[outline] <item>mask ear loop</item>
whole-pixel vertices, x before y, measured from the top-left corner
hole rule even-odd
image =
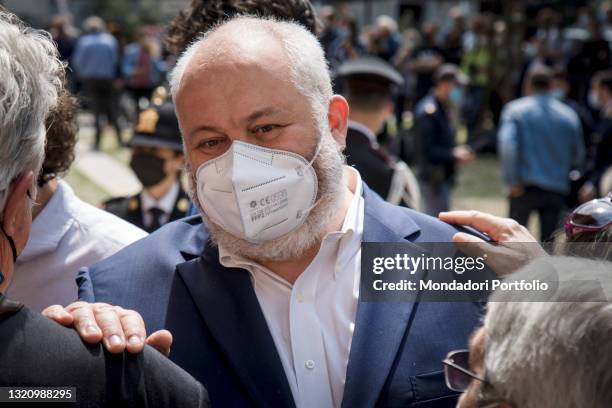
[[[11,248],[13,259],[13,263],[15,263],[17,259],[17,253],[15,244],[13,238],[6,233],[1,223],[0,224],[0,228],[6,237],[9,244]]]
[[[321,148],[321,144],[320,141],[317,145],[317,147],[313,156],[306,166],[302,167],[300,167],[296,169],[297,173],[300,177],[304,175],[305,170],[306,170],[311,167],[318,156]]]
[[[318,156],[320,152],[321,147],[321,143],[319,140],[315,153],[312,158],[309,162],[308,165],[303,168],[299,168],[297,171],[299,176],[303,176],[305,170],[311,167]],[[319,204],[323,197],[319,197],[311,206],[306,209],[298,211],[295,218],[299,219],[306,215]]]
[[[13,259],[13,263],[15,263],[17,259],[17,253],[14,241],[5,231],[1,223],[0,224],[0,228],[6,237],[9,244],[11,248]],[[0,284],[4,282],[5,278],[4,274],[0,269]]]

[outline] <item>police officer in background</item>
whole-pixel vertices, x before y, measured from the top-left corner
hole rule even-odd
[[[185,217],[189,208],[190,203],[185,192],[182,187],[180,178],[184,163],[181,138],[177,119],[174,110],[174,105],[170,102],[159,103],[159,98],[154,98],[159,104],[154,103],[139,114],[138,121],[130,144],[133,148],[130,166],[143,186],[143,190],[135,196],[114,198],[102,204],[104,209],[151,233],[168,222]]]
[[[418,103],[415,113],[415,129],[417,144],[417,156],[418,175],[425,213],[435,216],[440,212],[448,211],[450,207],[450,196],[453,185],[456,165],[466,163],[474,159],[473,150],[467,145],[455,145],[455,132],[450,119],[450,110],[453,104],[458,106],[461,102],[463,87],[468,81],[455,64],[443,64],[434,75],[434,86],[428,95]]]
[[[394,96],[398,87],[402,85],[404,81],[401,75],[389,64],[377,57],[367,56],[346,62],[337,69],[336,77],[342,81],[344,94],[350,106],[345,153],[348,164],[356,168],[367,185],[382,197],[394,204],[401,204],[417,209],[419,202],[419,194],[416,179],[406,164],[395,159],[378,144],[377,135],[383,128],[388,118],[392,116],[394,111]]]

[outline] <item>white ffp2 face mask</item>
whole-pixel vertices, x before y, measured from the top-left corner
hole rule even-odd
[[[203,163],[196,172],[197,190],[198,198],[207,216],[227,232],[253,243],[260,243],[278,238],[298,228],[304,221],[308,213],[315,204],[317,193],[317,178],[312,164],[318,154],[318,149],[310,162],[298,154],[281,150],[267,148],[235,140],[228,151],[216,158]]]

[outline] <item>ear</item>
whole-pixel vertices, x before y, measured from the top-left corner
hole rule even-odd
[[[12,236],[16,233],[20,223],[23,222],[24,213],[23,213],[26,206],[25,200],[29,200],[27,194],[32,185],[33,179],[33,172],[29,171],[15,180],[11,185],[2,216],[2,225],[6,233]]]
[[[328,113],[328,120],[331,133],[336,142],[344,149],[346,145],[346,137],[348,126],[349,107],[345,98],[340,95],[333,95],[330,101]]]
[[[389,101],[389,102],[386,107],[386,112],[388,116],[394,115],[395,113],[395,105],[393,101]]]

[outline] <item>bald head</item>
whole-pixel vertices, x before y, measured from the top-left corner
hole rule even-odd
[[[173,74],[172,89],[174,95],[178,97],[181,89],[203,76],[211,76],[218,72],[227,72],[232,69],[237,75],[247,69],[257,69],[274,73],[281,80],[290,80],[291,74],[290,63],[279,35],[269,28],[277,23],[270,21],[251,18],[240,18],[219,26],[207,33],[187,50],[179,62]]]
[[[313,112],[318,122],[324,120],[332,93],[331,82],[323,50],[315,36],[300,24],[253,17],[236,17],[211,29],[190,45],[179,59],[171,77],[171,87],[173,96],[178,103],[181,97],[181,90],[206,76],[213,78],[215,72],[235,71],[236,75],[247,69],[259,69],[266,74],[275,76],[280,86],[292,86],[311,103]]]

